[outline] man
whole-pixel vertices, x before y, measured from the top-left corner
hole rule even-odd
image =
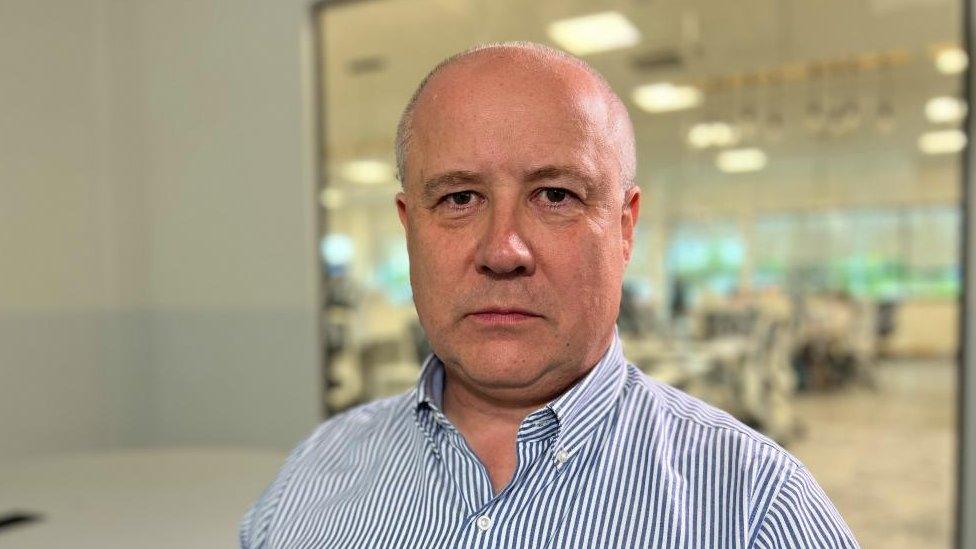
[[[635,160],[633,130],[624,106],[599,75],[578,59],[536,44],[510,43],[483,46],[444,61],[421,84],[402,117],[397,136],[398,167],[403,187],[395,202],[407,236],[415,307],[435,353],[425,363],[417,388],[407,394],[371,403],[328,420],[298,447],[241,525],[243,547],[506,547],[665,547],[684,548],[857,547],[851,532],[805,468],[777,445],[721,412],[649,378],[624,360],[615,330],[623,273],[631,255],[641,192],[634,184]]]

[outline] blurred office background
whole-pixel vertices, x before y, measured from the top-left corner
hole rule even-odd
[[[629,107],[638,135],[639,181],[645,196],[634,259],[627,273],[619,325],[628,358],[648,373],[710,401],[775,438],[806,461],[867,547],[948,547],[953,533],[955,485],[955,400],[960,286],[960,197],[964,68],[959,1],[901,0],[798,2],[768,0],[671,2],[636,0],[612,2],[388,0],[336,4],[320,10],[320,74],[323,82],[321,223],[330,409],[336,410],[411,387],[427,349],[412,306],[404,236],[392,209],[394,160],[390,146],[397,117],[414,86],[438,60],[480,42],[523,39],[547,43],[582,56],[604,75]]]
[[[418,82],[438,60],[483,41],[535,40],[578,54],[605,75],[626,103],[635,122],[643,203],[634,259],[627,273],[619,325],[627,356],[647,373],[718,405],[779,441],[809,466],[866,547],[950,547],[954,540],[957,488],[957,383],[960,310],[966,55],[961,0],[538,1],[380,0],[325,2],[91,0],[87,2],[0,0],[0,375],[0,515],[41,514],[41,521],[0,530],[0,547],[54,547],[59,539],[94,547],[123,547],[134,535],[156,531],[165,546],[233,546],[233,524],[274,473],[285,453],[326,415],[412,387],[427,349],[411,301],[404,236],[394,213],[393,134],[398,115]]]

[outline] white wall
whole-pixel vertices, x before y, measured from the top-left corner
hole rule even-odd
[[[291,446],[318,421],[320,380],[316,333],[316,298],[310,84],[305,78],[309,52],[309,12],[305,2],[104,0],[87,2],[0,0],[0,196],[0,456],[122,445],[219,444]]]
[[[98,47],[102,13],[90,3],[62,1],[48,3],[0,0],[0,175],[0,456],[117,444],[123,435],[124,399],[118,385],[123,362],[116,331],[122,308],[113,270],[114,234],[110,223],[114,214],[110,188],[102,173],[105,163],[103,83],[104,71]]]
[[[318,421],[319,403],[316,337],[316,286],[314,209],[309,90],[303,78],[303,52],[309,53],[309,12],[304,2],[226,1],[121,1],[112,2],[110,51],[117,54],[113,88],[126,95],[126,107],[112,123],[118,157],[126,159],[115,178],[140,182],[151,266],[140,305],[146,312],[151,341],[148,392],[151,396],[141,423],[142,442],[173,444],[218,442],[291,445]],[[124,258],[124,268],[135,271],[141,258],[136,249]]]

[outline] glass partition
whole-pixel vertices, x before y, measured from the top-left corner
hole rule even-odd
[[[960,290],[960,151],[964,148],[962,78],[969,61],[961,47],[961,6],[958,0],[897,0],[785,2],[775,0],[655,2],[373,0],[323,3],[317,11],[321,100],[321,256],[324,282],[323,341],[326,347],[327,405],[331,412],[410,389],[429,350],[412,307],[405,240],[396,215],[393,140],[399,114],[426,71],[447,56],[485,41],[532,40],[575,52],[604,74],[628,107],[636,129],[643,204],[633,259],[625,278],[619,325],[628,358],[647,373],[715,404],[777,440],[807,464],[841,510],[865,547],[948,547],[954,528],[957,323]],[[630,30],[565,32],[568,21],[585,27],[586,16],[607,14]]]

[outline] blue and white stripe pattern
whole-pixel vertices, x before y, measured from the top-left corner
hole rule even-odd
[[[517,465],[510,484],[494,495],[486,470],[439,408],[444,366],[435,356],[426,361],[417,388],[406,394],[367,404],[327,420],[292,453],[278,476],[243,519],[240,535],[243,548],[638,548],[852,548],[858,545],[842,518],[803,465],[776,444],[727,415],[675,389],[650,379],[624,359],[617,339],[601,360],[576,386],[525,419],[517,434]]]

